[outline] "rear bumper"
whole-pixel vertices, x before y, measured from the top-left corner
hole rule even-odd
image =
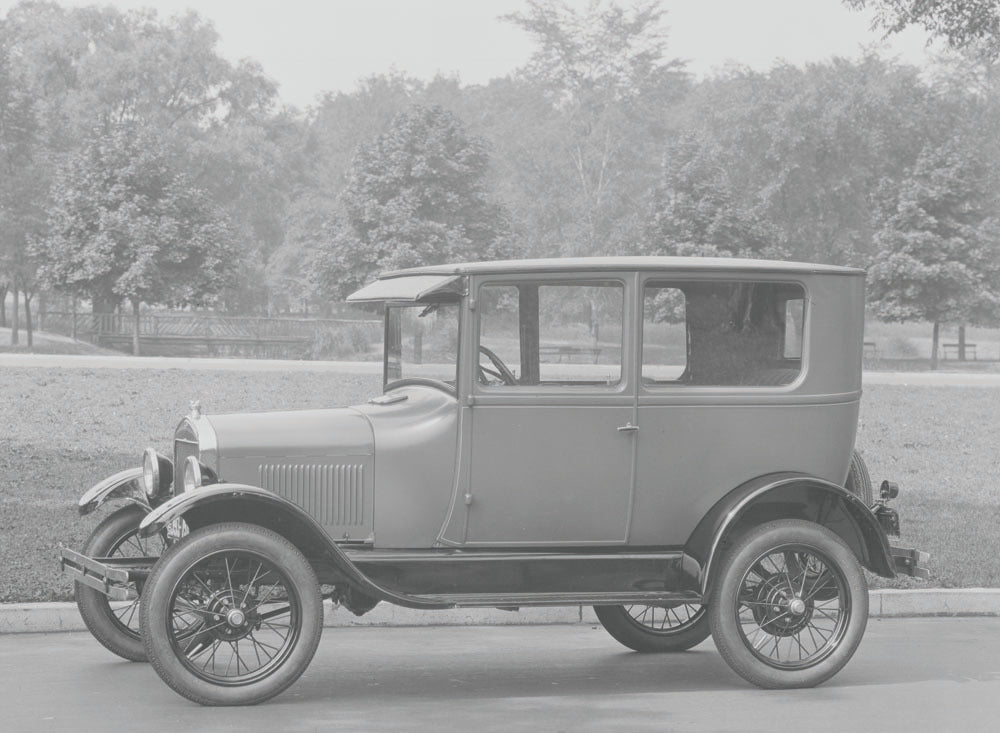
[[[142,586],[158,557],[128,558],[91,558],[68,548],[61,548],[60,555],[61,571],[77,582],[97,590],[113,600],[128,600],[133,599]]]
[[[926,565],[930,558],[930,554],[919,550],[894,546],[890,546],[890,551],[894,564],[896,573],[924,579],[929,579],[929,570]]]

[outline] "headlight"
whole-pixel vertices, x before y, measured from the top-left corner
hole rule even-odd
[[[185,462],[183,478],[183,488],[185,492],[191,491],[202,485],[203,478],[200,464],[195,456],[189,456]]]
[[[167,494],[173,479],[173,468],[170,459],[158,454],[151,448],[147,448],[143,457],[143,471],[142,478],[143,488],[147,497],[151,501]]]

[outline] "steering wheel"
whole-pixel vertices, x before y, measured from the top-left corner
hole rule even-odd
[[[478,350],[487,357],[493,365],[494,369],[487,368],[480,364],[478,365],[479,373],[479,381],[483,384],[490,384],[488,377],[492,377],[507,386],[516,386],[517,380],[514,374],[500,358],[497,354],[487,347],[480,345]]]

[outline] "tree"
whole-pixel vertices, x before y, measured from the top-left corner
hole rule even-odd
[[[895,34],[914,24],[922,26],[931,36],[944,38],[950,47],[957,49],[976,48],[992,59],[1000,58],[1000,5],[994,0],[843,0],[846,5],[856,10],[871,8],[875,13],[872,23],[872,29],[881,28],[888,35]]]
[[[838,59],[799,67],[781,63],[765,73],[732,67],[698,84],[676,110],[676,141],[687,141],[681,151],[675,142],[666,147],[665,166],[687,176],[719,190],[711,195],[729,199],[723,219],[737,223],[750,217],[767,226],[768,236],[794,259],[866,266],[871,258],[873,193],[884,179],[898,180],[913,163],[928,135],[926,128],[932,99],[915,68],[894,64],[868,54],[857,60]]]
[[[272,114],[277,90],[254,61],[228,62],[217,51],[219,37],[211,23],[191,11],[165,20],[148,10],[126,12],[110,7],[63,8],[55,3],[36,0],[16,3],[0,22],[0,31],[23,87],[28,92],[37,128],[30,160],[40,186],[28,200],[44,212],[57,170],[95,135],[113,136],[114,131],[132,126],[160,139],[159,149],[172,170],[185,171],[187,179],[229,215],[230,227],[237,227],[244,256],[239,258],[241,276],[233,300],[252,301],[248,293],[263,291],[262,275],[252,285],[245,282],[263,269],[263,259],[280,244],[288,176],[283,137],[295,124],[286,116]],[[92,302],[95,312],[106,310],[110,303]],[[19,185],[25,178],[26,164],[19,168]]]
[[[131,301],[134,318],[133,353],[139,354],[140,303],[162,303],[175,306],[206,303],[220,292],[237,257],[227,219],[183,173],[172,168],[170,155],[160,137],[135,125],[123,125],[95,138],[78,154],[69,157],[57,176],[48,236],[39,239],[33,248],[40,262],[40,276],[50,286],[74,294],[86,294],[96,302]]]
[[[781,232],[770,223],[759,204],[755,206],[740,199],[737,195],[726,164],[726,153],[711,139],[693,132],[689,132],[668,146],[664,158],[662,179],[651,197],[653,201],[643,249],[651,254],[761,257],[779,259],[784,257]]]
[[[339,230],[318,260],[324,267],[319,276],[327,293],[341,295],[367,282],[380,270],[473,259],[495,259],[505,256],[509,249],[507,217],[503,207],[493,202],[486,184],[489,161],[488,145],[481,139],[467,135],[456,117],[441,108],[414,105],[394,119],[388,131],[361,147],[354,159],[342,200],[347,227],[331,222],[329,227]]]
[[[537,47],[528,65],[517,74],[529,87],[510,84],[502,91],[523,94],[529,106],[518,105],[505,114],[513,115],[512,127],[525,109],[533,117],[540,111],[540,124],[517,134],[516,145],[528,143],[533,164],[522,172],[529,195],[518,203],[530,221],[527,234],[539,241],[532,248],[547,254],[605,254],[633,251],[642,229],[644,197],[656,181],[660,147],[668,139],[665,110],[686,90],[687,80],[681,60],[667,58],[663,8],[659,2],[644,0],[627,10],[614,3],[595,0],[580,9],[555,0],[529,0],[526,11],[503,16],[534,38]]]
[[[933,324],[931,367],[936,370],[940,327],[942,323],[982,322],[996,317],[1000,309],[1000,228],[986,207],[982,187],[985,174],[983,161],[954,141],[945,144],[928,146],[921,154],[909,176],[897,186],[885,192],[877,213],[881,225],[874,238],[878,252],[869,272],[870,303],[878,317],[890,321],[926,320]]]
[[[5,300],[8,289],[13,295],[11,345],[19,344],[19,296],[24,296],[28,346],[34,343],[30,308],[35,284],[34,262],[28,253],[27,241],[32,234],[38,231],[44,219],[42,212],[46,181],[38,161],[39,127],[30,90],[12,59],[12,45],[4,28],[0,26],[0,174],[0,300]],[[7,325],[5,304],[0,309],[0,323]]]

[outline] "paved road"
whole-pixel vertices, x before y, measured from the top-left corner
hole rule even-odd
[[[872,620],[859,652],[845,670],[825,685],[814,690],[764,691],[749,687],[729,671],[709,641],[682,655],[640,655],[623,649],[601,629],[588,626],[369,628],[328,629],[309,671],[287,692],[261,707],[207,710],[188,702],[163,685],[149,666],[118,661],[84,633],[0,636],[0,726],[6,731],[240,731],[515,731],[838,731],[995,731],[1000,717],[1000,618]]]
[[[382,362],[357,362],[251,359],[110,356],[98,355],[62,355],[5,353],[0,355],[0,367],[51,367],[97,369],[101,368],[124,369],[189,369],[247,371],[311,371],[358,374],[381,374]],[[865,384],[880,384],[942,386],[971,386],[1000,387],[1000,373],[938,372],[864,372],[863,379]]]

